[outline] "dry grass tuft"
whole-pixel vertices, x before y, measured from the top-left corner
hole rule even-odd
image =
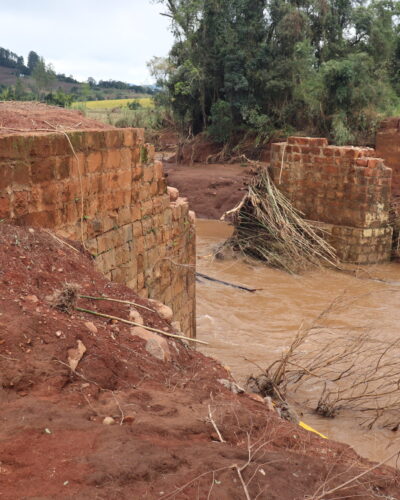
[[[75,309],[79,296],[80,287],[76,284],[72,283],[65,283],[64,287],[60,290],[55,292],[55,293],[51,300],[53,307],[63,312],[69,313]]]

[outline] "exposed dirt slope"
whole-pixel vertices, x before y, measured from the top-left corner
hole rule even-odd
[[[20,133],[26,131],[33,131],[42,132],[51,131],[55,128],[72,129],[76,130],[83,129],[108,129],[113,127],[85,117],[79,111],[67,109],[35,102],[22,102],[0,101],[0,134]]]
[[[131,334],[129,326],[75,311],[70,314],[51,308],[51,295],[68,283],[78,283],[82,294],[113,296],[152,306],[124,286],[109,282],[93,269],[89,257],[75,251],[42,230],[30,230],[0,223],[0,499],[131,499],[135,498],[164,499],[243,499],[244,491],[234,464],[240,466],[251,498],[288,500],[301,499],[318,491],[331,488],[367,469],[371,465],[358,457],[349,447],[323,440],[279,418],[262,403],[255,401],[248,395],[234,395],[216,380],[229,377],[228,372],[214,360],[206,357],[177,341],[168,341],[172,360],[165,362],[151,356],[144,348],[144,340]],[[397,498],[400,488],[397,476],[391,468],[381,467],[352,483],[350,488],[325,498]],[[80,299],[81,306],[128,318],[129,306],[116,303]],[[74,374],[67,364],[69,350],[77,347],[78,339],[87,348]],[[170,329],[169,325],[153,312],[138,309],[147,325]],[[221,443],[208,417],[209,408],[225,442]],[[104,417],[114,417],[115,425],[103,425]]]
[[[181,196],[187,197],[190,202],[190,206],[199,218],[219,219],[224,212],[231,209],[239,203],[245,193],[246,187],[253,174],[253,168],[237,164],[194,164],[190,166],[184,165],[171,164],[165,163],[165,170],[168,175],[168,185],[178,188]]]

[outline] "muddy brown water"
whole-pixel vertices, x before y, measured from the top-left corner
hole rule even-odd
[[[361,327],[393,339],[400,335],[400,265],[394,263],[383,265],[369,266],[367,270],[370,276],[391,281],[391,284],[365,279],[361,280],[348,275],[330,270],[319,270],[308,272],[301,276],[293,276],[260,264],[250,264],[240,260],[217,260],[212,257],[213,249],[231,234],[232,228],[224,223],[213,220],[197,220],[197,261],[198,271],[220,279],[262,290],[250,293],[204,280],[197,285],[197,337],[208,342],[209,346],[202,347],[201,351],[218,359],[224,364],[229,366],[236,380],[243,383],[250,374],[258,375],[259,371],[253,363],[266,367],[287,349],[302,323],[312,322],[335,298],[344,294],[349,298],[349,307],[345,307],[336,319],[346,331],[351,332]],[[327,419],[315,415],[306,403],[307,394],[297,394],[294,403],[298,412],[302,412],[302,420],[330,438],[351,445],[360,455],[375,461],[384,460],[400,448],[400,433],[382,429],[367,430],[360,427],[358,419],[350,414]]]

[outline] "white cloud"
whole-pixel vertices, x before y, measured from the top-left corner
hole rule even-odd
[[[78,79],[86,80],[90,76],[99,79],[115,79],[137,83],[150,83],[150,79],[146,63],[153,55],[166,56],[172,44],[172,36],[170,32],[168,19],[160,15],[163,9],[161,5],[145,0],[69,0],[68,2],[55,0],[16,0],[12,2],[0,0],[1,25],[2,23],[0,45],[26,57],[29,51],[33,50],[45,58],[46,62],[53,64],[57,72],[74,75]]]

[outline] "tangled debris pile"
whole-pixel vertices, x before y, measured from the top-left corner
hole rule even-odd
[[[321,495],[334,488],[344,494],[368,498],[395,497],[400,487],[396,471],[385,466],[369,470],[371,463],[359,457],[347,446],[324,440],[280,418],[263,400],[237,390],[228,371],[217,362],[193,350],[180,340],[165,338],[136,326],[79,311],[88,308],[109,316],[129,318],[135,323],[168,333],[175,332],[170,323],[155,312],[157,304],[141,298],[124,286],[110,282],[94,270],[89,256],[54,238],[46,231],[22,228],[0,223],[0,230],[0,498],[89,498],[208,499],[257,498],[288,500],[304,498],[331,498]],[[80,288],[76,306],[66,313],[54,307],[54,293],[64,289],[66,283],[74,283]],[[92,300],[108,296],[116,300]]]
[[[279,190],[272,181],[266,168],[260,168],[258,174],[249,185],[247,193],[238,206],[224,215],[232,215],[235,228],[234,234],[225,244],[245,254],[263,261],[269,265],[283,269],[291,273],[298,273],[312,266],[317,266],[323,264],[336,267],[338,263],[334,250],[321,235],[322,229],[315,224],[305,220],[300,212],[293,207],[289,201]]]

